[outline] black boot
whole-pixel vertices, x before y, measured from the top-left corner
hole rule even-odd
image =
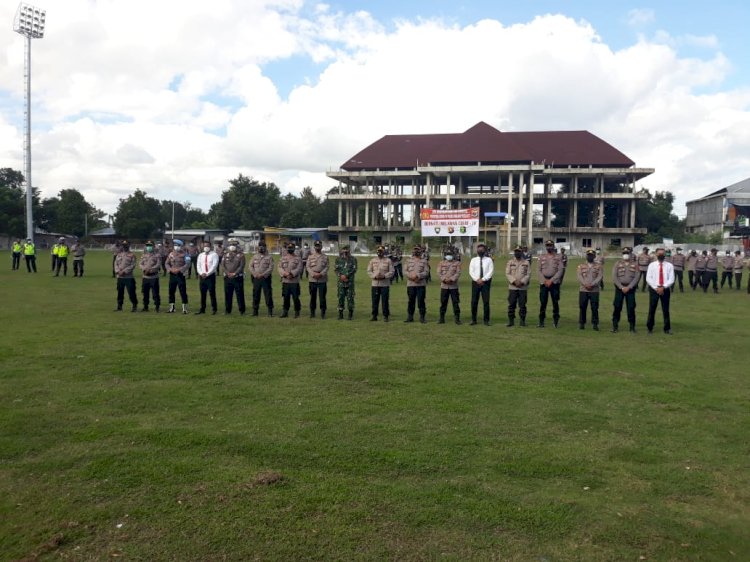
[[[385,315],[384,314],[383,321],[387,323],[388,321],[389,323],[389,316]]]
[[[132,305],[131,309],[131,313],[132,311],[133,313],[138,312],[138,310],[137,305]]]
[[[300,311],[299,310],[295,310],[294,317],[295,318],[299,318],[300,314]]]
[[[348,320],[353,320],[354,309],[349,309],[348,314]]]
[[[326,312],[325,310],[321,310],[320,318],[324,320],[326,317]]]
[[[372,315],[370,321],[374,321],[373,322],[378,320],[378,319],[377,315]]]
[[[312,310],[310,312],[310,319],[315,318],[315,312],[316,311]]]
[[[618,324],[614,322],[613,323],[611,331],[613,333],[617,333],[618,331]]]
[[[632,333],[636,333],[635,324],[633,323],[631,323],[629,327],[629,331]]]
[[[281,313],[280,318],[287,318],[288,316],[288,311],[287,309],[283,309],[282,314]]]
[[[339,309],[338,314],[338,320],[343,320],[344,316],[344,314],[343,309]]]
[[[426,318],[425,314],[420,314],[420,323],[425,324],[426,324]]]
[[[599,328],[598,323],[594,323],[593,325],[592,323],[592,329],[595,331],[599,331]]]
[[[526,322],[525,317],[521,317],[520,320],[520,326],[522,327],[526,327]]]
[[[460,319],[460,313],[456,313],[454,316],[454,321],[456,325],[462,325],[462,321]]]
[[[545,320],[540,318],[539,322],[537,327],[540,328],[544,328],[545,326]]]
[[[259,314],[259,309],[257,308],[253,308],[252,312],[252,316],[257,317]]]
[[[514,317],[510,316],[509,317],[508,322],[506,325],[506,327],[513,327],[515,324]]]
[[[445,314],[444,312],[440,312],[439,321],[438,319],[438,324],[444,324],[445,322]]]
[[[274,315],[273,308],[269,308],[268,311],[268,317],[274,317]]]
[[[406,320],[403,322],[407,323],[410,323],[414,321],[413,315],[408,315]]]

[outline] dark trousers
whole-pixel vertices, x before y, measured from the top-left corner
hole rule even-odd
[[[16,270],[19,269],[20,265],[20,261],[21,253],[19,252],[13,252],[12,255],[12,270]]]
[[[649,307],[647,323],[647,328],[649,331],[653,330],[657,305],[661,302],[661,306],[664,320],[664,332],[671,330],[669,307],[671,291],[670,289],[664,289],[663,295],[659,295],[653,288],[649,287]]]
[[[394,264],[394,275],[393,279],[397,281],[402,280],[404,280],[402,262],[397,262],[399,263]]]
[[[635,308],[636,310],[635,290],[637,286],[632,289],[626,294],[620,289],[615,286],[615,293],[613,305],[614,307],[612,319],[613,327],[617,327],[619,323],[624,302],[626,309],[626,313],[630,327],[634,328],[636,321]]]
[[[158,277],[150,278],[143,277],[141,287],[144,309],[148,309],[150,293],[153,297],[153,302],[158,312],[161,303],[160,298],[160,292],[159,279]]]
[[[553,321],[557,322],[560,316],[559,312],[560,284],[553,284],[549,287],[541,283],[540,288],[540,308],[539,319],[542,323],[546,317],[546,310],[548,302],[551,296],[553,310]]]
[[[319,295],[321,313],[327,311],[327,283],[317,282],[309,282],[310,306],[311,312],[316,310],[317,302]]]
[[[647,270],[641,270],[640,273],[638,284],[637,283],[636,288],[640,283],[641,287],[641,291],[645,291],[647,284],[646,280]]]
[[[739,273],[735,273],[735,286],[736,290],[741,290],[742,274],[741,272]]]
[[[675,273],[676,281],[676,285],[679,285],[680,292],[684,292],[683,281],[683,274],[684,274],[683,270],[675,270],[674,273]]]
[[[371,290],[372,312],[373,317],[378,318],[379,303],[382,299],[382,312],[384,317],[387,318],[390,316],[389,301],[389,293],[390,287],[386,286],[387,287],[372,287]]]
[[[726,281],[727,283],[728,280],[729,288],[732,288],[733,284],[732,272],[731,270],[729,271],[724,271],[723,270],[720,284],[721,288],[723,288]]]
[[[206,301],[207,293],[210,297],[212,312],[217,312],[216,283],[216,275],[215,273],[205,278],[199,278],[200,302],[200,311],[205,312],[206,306]]]
[[[67,276],[67,269],[68,271],[67,262],[67,257],[57,257],[56,275],[60,275],[59,274],[62,267],[63,271],[64,276]]]
[[[30,273],[33,267],[33,272],[37,272],[36,264],[36,260],[34,255],[25,255],[25,259],[27,270]]]
[[[82,259],[74,259],[73,262],[73,266],[74,276],[77,277],[82,277],[84,273],[84,260]]]
[[[483,318],[484,322],[490,322],[490,295],[491,279],[480,286],[476,282],[472,281],[471,314],[473,322],[477,320],[478,307],[480,296],[483,304]]]
[[[704,282],[705,270],[696,270],[695,274],[694,283],[694,289],[698,287],[698,286],[702,287]]]
[[[415,307],[419,309],[420,316],[426,316],[426,304],[425,300],[426,294],[426,287],[422,286],[411,286],[407,288],[408,305],[407,303],[407,314],[409,318],[413,317],[415,311]]]
[[[585,325],[587,318],[587,310],[590,305],[591,311],[591,315],[592,325],[598,326],[599,322],[599,308],[600,294],[597,292],[593,292],[579,291],[579,325]]]
[[[56,269],[58,257],[56,255],[52,255],[51,258],[51,271],[54,273]]]
[[[508,318],[512,320],[515,319],[515,310],[518,305],[520,319],[525,320],[527,313],[527,290],[515,289],[510,289],[508,297]]]
[[[117,278],[117,305],[118,309],[122,308],[124,300],[124,292],[127,290],[130,301],[133,307],[136,307],[138,303],[137,298],[134,278]]]
[[[460,302],[459,289],[453,289],[441,288],[440,299],[440,316],[444,317],[447,309],[449,297],[451,301],[453,310],[455,316],[460,315]]]
[[[689,286],[693,289],[695,289],[696,283],[696,276],[694,271],[690,270],[688,272],[688,282]]]
[[[287,312],[290,310],[291,301],[293,301],[295,313],[301,311],[300,291],[300,287],[299,283],[282,283],[282,288],[283,310]]]
[[[261,293],[263,293],[264,299],[268,310],[272,311],[274,307],[272,292],[272,279],[271,276],[259,279],[253,278],[252,282],[253,286],[252,305],[254,312],[257,312],[259,308],[261,297]]]
[[[244,314],[246,307],[245,307],[244,284],[244,277],[240,276],[232,278],[226,277],[224,279],[225,307],[225,313],[231,313],[232,309],[234,295],[236,294],[238,309],[241,314]]]
[[[702,287],[704,292],[707,292],[709,285],[713,284],[713,288],[714,292],[718,292],[718,274],[716,270],[707,270],[703,272],[702,281]]]
[[[179,289],[182,304],[188,304],[188,297],[186,287],[186,280],[183,273],[170,273],[169,280],[168,290],[169,304],[174,304],[176,291]]]

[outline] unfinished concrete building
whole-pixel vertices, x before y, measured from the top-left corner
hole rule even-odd
[[[339,170],[326,173],[329,177],[339,181],[338,191],[328,197],[339,202],[338,225],[328,229],[338,233],[340,241],[363,242],[367,245],[390,242],[409,243],[420,227],[419,208],[452,208],[481,207],[481,213],[506,213],[509,218],[503,225],[480,219],[480,237],[501,251],[508,251],[516,244],[538,246],[548,239],[569,245],[574,251],[589,247],[632,246],[636,235],[646,233],[645,229],[636,228],[636,201],[646,196],[636,192],[636,182],[654,172],[653,168],[637,168],[631,159],[588,131],[502,132],[482,122],[461,134],[387,135],[347,160]]]

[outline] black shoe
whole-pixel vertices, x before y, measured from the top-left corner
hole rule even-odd
[[[295,309],[294,318],[299,318],[300,314],[300,311],[296,310]]]
[[[389,316],[384,316],[383,319],[384,322],[388,323],[389,321]]]
[[[315,311],[311,311],[310,314],[310,319],[315,318]],[[296,315],[295,317],[297,317]]]
[[[554,320],[553,322],[553,326],[554,328],[558,328],[559,326],[559,320]]]
[[[149,312],[149,308],[144,306],[141,310],[141,312]]]
[[[477,325],[477,321],[476,320],[472,320],[470,323],[471,326]]]
[[[537,326],[537,328],[545,328],[545,324],[544,321],[540,321]]]
[[[370,320],[370,321],[374,321],[373,322],[378,320],[377,316],[375,315],[373,315]]]
[[[514,319],[509,319],[506,325],[506,327],[511,328],[509,327],[514,327],[515,323]]]
[[[122,311],[122,307],[120,306],[117,307],[117,308],[112,311],[115,312],[120,312]]]
[[[445,324],[445,317],[444,315],[440,315],[439,319],[437,323],[440,324]]]
[[[284,310],[280,316],[280,318],[287,318],[288,316],[288,311],[286,310]]]
[[[456,325],[462,325],[462,321],[460,320],[460,316],[458,315],[456,315],[454,320]]]
[[[205,314],[205,311],[201,310],[198,310],[200,311],[193,313],[196,315],[201,315]]]
[[[338,313],[338,320],[343,320],[344,316],[344,314],[343,310],[339,310]]]
[[[491,326],[491,325],[490,321],[485,321],[482,323],[486,326]]]
[[[593,323],[592,328],[594,331],[599,331],[599,329],[598,324],[594,324]]]
[[[273,309],[269,309],[268,312],[268,317],[274,317],[274,314]]]
[[[321,314],[320,316],[322,320],[325,320],[326,318],[326,311],[322,310],[321,309]]]
[[[212,311],[212,315],[216,315],[217,314],[217,310],[215,309],[213,310]]]
[[[353,316],[354,312],[351,308],[348,312],[348,320],[353,320]]]
[[[629,331],[629,332],[633,333],[637,333],[636,332],[635,326],[630,326]]]
[[[426,321],[425,315],[420,315],[420,323],[424,324],[428,323]]]
[[[610,331],[612,333],[618,333],[618,328],[615,326],[613,326]]]
[[[408,316],[406,320],[404,320],[404,323],[412,323],[414,321],[413,316]]]
[[[524,318],[521,318],[520,320],[520,324],[518,324],[522,327],[526,327],[526,322]]]
[[[252,314],[253,317],[257,317],[259,314],[259,313],[258,309],[253,309]]]
[[[652,335],[653,334],[653,330],[652,329],[648,329],[648,335]]]
[[[131,309],[132,314],[133,313],[138,312],[137,305],[133,305]]]
[[[665,330],[664,333],[666,335],[673,335],[673,333],[671,329],[669,330]]]

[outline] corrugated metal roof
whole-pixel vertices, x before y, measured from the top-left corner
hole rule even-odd
[[[480,122],[463,133],[451,134],[407,135],[386,135],[358,153],[342,165],[342,169],[349,171],[367,170],[412,169],[418,166],[433,165],[490,164],[544,163],[556,166],[631,167],[635,163],[621,152],[598,137],[586,131],[502,132],[484,122]]]

